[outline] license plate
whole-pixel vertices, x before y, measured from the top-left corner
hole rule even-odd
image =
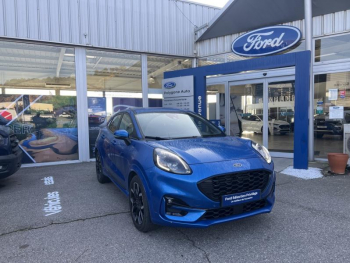
[[[222,196],[222,206],[231,206],[248,202],[256,201],[261,199],[261,190],[259,189],[255,190],[254,190],[241,193],[233,194],[226,195]]]
[[[317,128],[327,129],[326,128],[328,127],[326,126],[317,126]]]

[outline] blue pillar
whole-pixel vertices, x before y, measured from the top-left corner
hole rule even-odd
[[[302,54],[296,53],[295,64],[295,102],[294,125],[294,169],[308,169],[308,134],[309,120],[308,116],[309,108],[309,101],[314,98],[310,98],[310,66],[311,52],[307,51]]]

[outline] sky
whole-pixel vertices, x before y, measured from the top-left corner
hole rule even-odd
[[[209,5],[219,7],[221,8],[222,7],[229,1],[227,0],[191,0],[189,1],[196,2]]]

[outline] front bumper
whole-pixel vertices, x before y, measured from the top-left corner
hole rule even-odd
[[[18,151],[16,154],[12,154],[4,156],[0,156],[0,167],[1,165],[0,174],[0,179],[6,178],[7,177],[13,174],[21,167],[22,155],[23,155],[22,151]]]
[[[213,163],[190,165],[193,172],[191,175],[180,175],[170,174],[155,167],[146,171],[149,186],[153,186],[150,190],[151,216],[153,223],[170,226],[193,227],[206,227],[216,224],[235,220],[263,213],[270,213],[276,199],[274,193],[276,176],[273,170],[273,164],[268,164],[260,158],[245,160],[235,160]],[[261,193],[261,200],[239,204],[231,207],[222,207],[220,201],[214,201],[210,199],[199,190],[197,183],[202,180],[215,175],[248,171],[249,170],[267,170],[271,172],[269,179],[266,186]],[[174,205],[175,210],[182,211],[178,214],[174,215],[167,213],[167,205],[169,197],[184,203],[186,205]],[[237,168],[232,165],[236,163],[242,163],[242,167]]]

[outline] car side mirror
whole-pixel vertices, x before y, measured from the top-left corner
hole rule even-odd
[[[225,127],[221,126],[218,126],[218,127],[221,131],[225,133],[226,131]]]
[[[124,140],[127,145],[130,145],[131,143],[131,141],[129,137],[129,133],[125,130],[118,130],[114,132],[114,136],[116,139],[120,139]]]

